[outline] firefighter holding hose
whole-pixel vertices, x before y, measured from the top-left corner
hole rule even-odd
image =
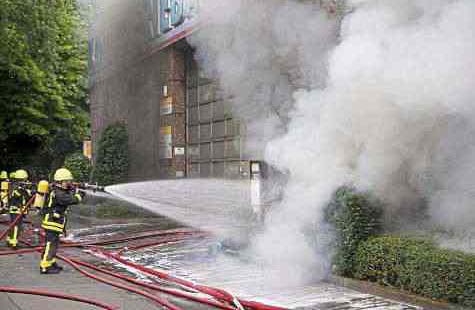
[[[16,249],[18,244],[18,239],[22,229],[23,221],[26,216],[28,212],[27,207],[27,203],[30,198],[32,194],[30,189],[28,189],[28,174],[26,170],[21,169],[14,172],[14,180],[13,184],[8,185],[12,187],[7,189],[8,193],[7,197],[8,201],[10,218],[11,223],[15,222],[16,218],[21,215],[20,219],[12,229],[7,239],[7,243],[10,248]]]
[[[46,181],[41,181],[38,185],[34,206],[41,209],[41,213],[43,216],[42,227],[45,231],[46,237],[45,242],[45,247],[41,257],[40,268],[41,274],[56,274],[62,271],[62,267],[57,264],[55,259],[60,241],[60,235],[64,233],[67,220],[67,210],[69,206],[77,204],[81,202],[85,193],[72,184],[73,176],[69,169],[61,168],[56,171],[54,175],[54,182],[50,191],[48,191],[49,186]]]

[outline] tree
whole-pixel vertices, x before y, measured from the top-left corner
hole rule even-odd
[[[128,140],[127,127],[122,123],[117,123],[107,126],[103,132],[97,148],[96,158],[96,162],[92,172],[93,176],[93,180],[97,182],[101,185],[108,185],[120,183],[127,181],[129,163],[128,150]]]
[[[74,177],[75,181],[82,182],[88,182],[90,178],[91,164],[88,158],[84,156],[81,152],[77,152],[67,156],[64,163],[64,167],[65,167],[71,171]]]
[[[87,43],[82,35],[84,27],[79,14],[77,2],[70,0],[0,0],[0,125],[2,129],[0,133],[0,164],[4,167],[27,164],[36,156],[55,158],[58,139],[66,139],[73,149],[88,132],[88,117],[86,99],[87,65]],[[62,156],[71,151],[67,149]]]

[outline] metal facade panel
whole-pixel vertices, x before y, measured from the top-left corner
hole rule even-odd
[[[198,107],[192,107],[188,109],[189,116],[188,117],[190,125],[195,125],[199,123],[199,111]]]
[[[225,116],[225,110],[223,101],[217,101],[213,103],[213,120],[224,120]]]
[[[195,177],[239,178],[240,174],[240,159],[241,159],[239,122],[232,119],[231,109],[229,100],[218,99],[221,95],[216,82],[208,79],[201,76],[193,57],[191,51],[187,57],[187,93],[186,97],[187,119],[187,130],[188,134],[187,145],[187,166],[188,176]]]
[[[187,97],[188,102],[188,106],[197,106],[198,104],[198,88],[188,88],[187,93],[188,99]]]
[[[212,149],[212,155],[213,159],[224,159],[225,147],[225,142],[223,141],[219,141],[221,142],[213,142]]]
[[[217,98],[216,92],[216,88],[215,84],[207,84],[199,86],[199,102],[200,104],[215,101]]]
[[[199,163],[193,163],[188,165],[188,175],[193,178],[199,177],[200,175],[200,167]]]
[[[210,143],[202,143],[204,144],[200,144],[200,160],[209,160],[210,158]]]
[[[224,174],[225,169],[225,165],[224,161],[222,162],[215,162],[211,165],[213,165],[212,173],[213,177],[219,178],[223,178],[225,173]]]
[[[212,111],[211,104],[208,104],[204,105],[200,105],[199,110],[200,117],[200,121],[201,123],[206,122],[210,122],[212,117],[211,113]]]
[[[236,136],[240,135],[240,124],[238,121],[232,120],[226,120],[226,137]]]
[[[240,158],[240,142],[239,138],[235,138],[237,139],[225,141],[225,157],[228,158]]]
[[[211,164],[209,163],[200,163],[200,177],[205,178],[210,177],[211,175]]]
[[[189,135],[189,142],[192,143],[199,143],[200,140],[199,135],[199,126],[190,126],[188,131]]]
[[[213,123],[213,127],[212,134],[213,138],[216,139],[224,138],[225,136],[225,122],[221,121],[223,122],[217,122]]]
[[[211,138],[211,125],[209,124],[204,124],[200,125],[200,142],[207,141],[209,141]]]
[[[199,160],[200,156],[200,149],[199,145],[193,145],[188,147],[188,154],[189,158],[195,161]]]

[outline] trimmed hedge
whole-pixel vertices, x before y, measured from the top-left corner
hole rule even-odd
[[[326,221],[334,226],[336,235],[336,252],[333,259],[334,267],[334,272],[340,275],[349,277],[353,276],[355,260],[355,254],[359,244],[380,231],[382,210],[381,204],[376,200],[371,198],[369,194],[365,193],[360,193],[350,187],[342,187],[335,192],[331,201],[325,211],[325,217]]]
[[[82,152],[77,152],[67,156],[64,163],[65,168],[69,169],[72,173],[76,181],[81,182],[88,182],[90,178],[91,168],[91,164],[88,158],[83,155]]]
[[[356,278],[376,282],[385,285],[400,288],[410,292],[434,299],[443,300],[475,308],[475,255],[466,254],[462,252],[442,249],[438,248],[430,242],[391,236],[372,237],[358,245],[355,257],[355,268],[353,273]]]
[[[128,173],[129,162],[128,151],[128,137],[126,125],[122,123],[116,123],[106,127],[98,144],[96,161],[93,170],[93,179],[100,184],[105,186],[120,183],[126,182]]]

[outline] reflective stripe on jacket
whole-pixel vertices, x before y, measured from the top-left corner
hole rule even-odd
[[[42,222],[42,226],[45,230],[54,231],[59,233],[63,233],[64,231],[67,219],[67,208],[71,205],[78,204],[81,200],[81,196],[73,193],[73,192],[66,190],[57,188],[52,191],[49,195],[48,202],[44,211],[44,217]]]

